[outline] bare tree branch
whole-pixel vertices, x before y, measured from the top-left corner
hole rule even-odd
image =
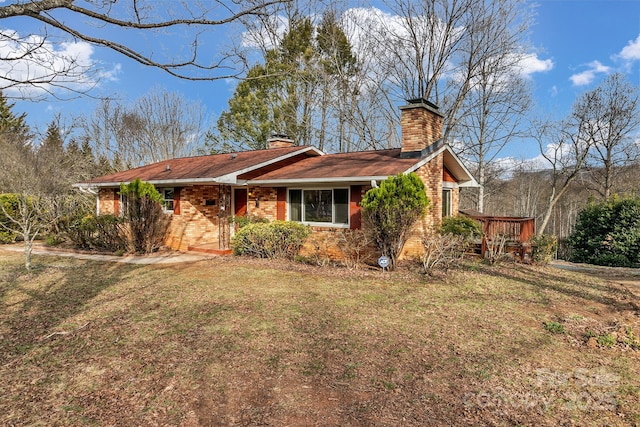
[[[10,88],[22,88],[21,97],[38,97],[25,88],[36,88],[52,95],[60,88],[83,94],[91,90],[100,80],[97,64],[88,60],[80,61],[72,55],[53,48],[54,37],[48,32],[53,29],[79,43],[85,42],[95,46],[108,48],[143,65],[158,68],[175,77],[192,81],[213,80],[239,77],[244,72],[241,55],[237,52],[210,54],[203,55],[200,51],[200,39],[205,32],[238,23],[243,24],[252,19],[274,13],[278,5],[292,0],[257,0],[238,2],[215,1],[202,4],[191,2],[148,2],[139,0],[96,2],[84,2],[82,7],[79,0],[15,0],[10,4],[0,7],[0,19],[19,17],[30,18],[45,25],[42,34],[23,36],[8,31],[0,32],[0,45],[6,53],[0,57],[0,90]],[[157,50],[136,46],[142,35],[170,29],[191,40],[183,44],[184,51],[161,55]],[[117,39],[123,30],[133,31],[137,34],[123,42]],[[9,66],[9,62],[20,65]],[[165,38],[172,39],[168,33]]]

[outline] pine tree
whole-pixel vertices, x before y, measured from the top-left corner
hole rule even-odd
[[[0,91],[0,135],[4,138],[9,138],[16,143],[27,144],[31,136],[29,127],[26,122],[26,113],[16,114],[13,110],[15,103],[10,103]]]
[[[286,134],[299,145],[317,145],[323,150],[325,142],[329,116],[339,122],[345,115],[337,109],[343,102],[339,88],[345,89],[348,77],[356,68],[356,59],[345,35],[334,16],[326,14],[317,30],[309,18],[291,19],[289,30],[284,34],[277,47],[266,51],[262,63],[252,67],[246,79],[239,84],[233,96],[229,101],[229,107],[218,119],[216,132],[208,135],[209,149],[216,152],[247,148],[256,149],[266,148],[267,140],[272,133]]]
[[[29,128],[26,122],[26,114],[17,114],[13,111],[15,104],[9,103],[0,91],[0,153],[2,153],[2,167],[0,167],[0,193],[7,192],[22,192],[23,189],[31,186],[30,182],[33,176],[34,157],[30,145],[31,136]]]

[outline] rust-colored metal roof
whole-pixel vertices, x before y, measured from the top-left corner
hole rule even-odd
[[[420,159],[412,158],[400,158],[401,149],[394,149],[334,154],[307,158],[279,169],[269,172],[253,178],[252,182],[257,183],[261,181],[314,180],[342,178],[360,178],[385,177],[406,171],[416,164]]]
[[[202,156],[172,159],[116,173],[95,178],[83,184],[108,184],[124,182],[130,182],[138,178],[142,180],[154,183],[161,182],[187,182],[212,181],[230,174],[242,173],[286,159],[297,154],[304,153],[312,156],[322,154],[312,147],[306,146],[279,148]]]

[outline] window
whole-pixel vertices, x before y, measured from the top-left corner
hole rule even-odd
[[[334,224],[347,225],[349,221],[349,189],[291,189],[289,192],[289,219],[293,221],[322,224]]]
[[[159,190],[164,200],[163,205],[163,210],[166,212],[173,212],[174,208],[174,189],[172,188],[164,188]]]
[[[451,216],[452,212],[452,190],[450,189],[443,189],[442,194],[442,217],[446,217]]]

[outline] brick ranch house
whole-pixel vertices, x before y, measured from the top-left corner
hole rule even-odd
[[[402,148],[334,154],[326,154],[311,146],[294,146],[294,142],[284,137],[277,136],[270,139],[268,149],[167,160],[133,169],[99,177],[75,186],[97,193],[97,214],[114,214],[120,211],[119,185],[137,178],[154,184],[166,200],[165,209],[172,216],[165,244],[175,250],[200,250],[217,253],[227,253],[234,227],[231,217],[249,215],[275,220],[297,221],[310,225],[314,231],[310,239],[326,237],[337,230],[362,228],[360,202],[366,191],[391,175],[414,172],[423,180],[431,204],[426,216],[417,226],[403,253],[406,257],[419,253],[421,248],[420,235],[430,227],[439,223],[443,216],[458,214],[459,187],[477,186],[476,181],[442,137],[443,116],[434,105],[424,99],[416,99],[401,107]],[[338,248],[327,249],[333,258],[340,258]]]

